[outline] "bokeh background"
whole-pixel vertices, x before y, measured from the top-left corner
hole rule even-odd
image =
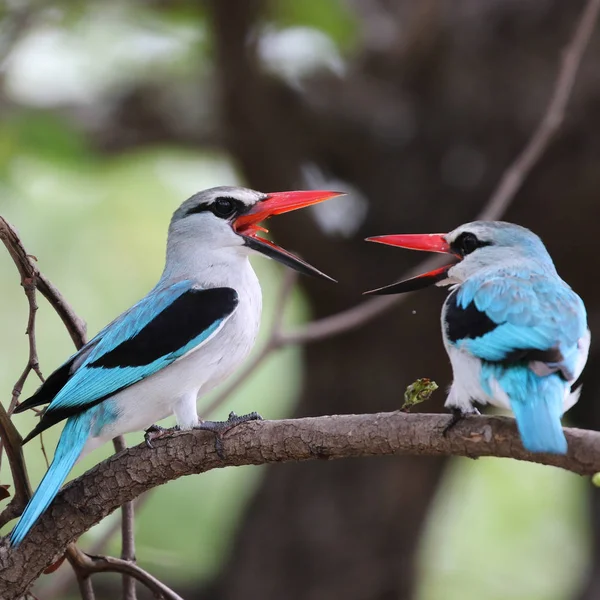
[[[573,0],[252,0],[55,1],[6,0],[0,10],[0,213],[18,228],[26,247],[95,333],[149,290],[161,272],[168,219],[178,204],[200,188],[241,183],[264,191],[312,187],[348,190],[350,195],[271,223],[277,240],[340,280],[337,286],[302,277],[285,312],[288,326],[334,313],[359,303],[361,291],[390,282],[420,259],[414,254],[362,243],[366,235],[414,231],[445,231],[475,217],[505,169],[530,136],[546,106],[563,48],[570,38],[583,3]],[[600,597],[600,501],[589,481],[552,468],[499,459],[396,457],[229,469],[179,480],[151,492],[138,512],[137,561],[189,600],[593,600]],[[425,375],[441,385],[424,410],[441,411],[450,374],[438,331],[443,290],[425,290],[363,328],[304,348],[289,348],[272,355],[215,416],[258,409],[266,418],[396,410],[406,385]],[[585,57],[561,135],[536,167],[505,217],[542,234],[560,272],[586,300],[593,334],[597,330],[600,289],[596,282],[600,203],[600,34],[596,34]],[[0,251],[0,396],[5,403],[26,360],[26,302],[9,255]],[[38,335],[42,371],[47,375],[72,352],[71,341],[51,309],[40,299]],[[574,425],[598,429],[598,344],[593,342],[581,401],[566,419]],[[267,332],[283,271],[276,265],[258,257],[254,262],[266,294],[263,332]],[[77,597],[56,587],[58,573],[40,578],[34,591],[39,598]],[[37,441],[25,450],[32,478],[37,483],[46,467]],[[95,576],[98,598],[117,598],[119,577]],[[82,537],[82,548],[91,548],[114,525],[116,514]],[[111,452],[107,446],[75,467],[76,476]],[[14,419],[23,433],[34,425],[33,415]],[[45,435],[46,447],[52,452],[58,431]],[[119,554],[117,537],[104,550]],[[2,484],[11,478],[3,463]]]

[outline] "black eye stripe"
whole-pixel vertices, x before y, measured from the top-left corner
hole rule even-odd
[[[223,196],[221,196],[216,198],[213,202],[199,204],[191,208],[186,212],[186,216],[197,214],[204,212],[210,212],[221,218],[229,218],[234,215],[242,214],[248,211],[251,207],[247,205],[243,202],[234,198]],[[226,206],[228,202],[230,206]]]
[[[452,242],[451,247],[452,252],[462,257],[463,257],[473,252],[479,248],[491,245],[491,242],[488,242],[478,239],[476,235],[470,232],[463,232]]]

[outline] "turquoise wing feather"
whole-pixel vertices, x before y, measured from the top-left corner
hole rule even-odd
[[[211,338],[234,312],[239,298],[232,288],[196,289],[189,281],[182,281],[162,289],[155,290],[100,332],[81,353],[70,359],[62,369],[71,364],[78,365],[58,390],[49,405],[42,420],[26,439],[30,439],[45,429],[60,421],[95,405],[114,394],[154,374],[172,363]]]

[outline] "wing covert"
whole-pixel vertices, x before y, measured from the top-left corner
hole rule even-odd
[[[493,277],[470,279],[451,293],[446,302],[445,317],[446,336],[450,342],[465,349],[482,360],[497,362],[535,361],[545,363],[554,371],[560,370],[567,380],[575,368],[573,363],[577,356],[579,340],[586,335],[586,315],[583,302],[561,279],[537,273],[525,273],[513,274],[496,272]]]
[[[238,293],[232,288],[197,289],[187,285],[186,290],[164,290],[165,295],[170,295],[170,302],[155,300],[151,294],[102,331],[103,336],[77,370],[65,384],[48,407],[38,432],[72,415],[97,404],[103,400],[159,371],[212,337],[233,313],[238,303]],[[152,311],[153,306],[161,309]]]

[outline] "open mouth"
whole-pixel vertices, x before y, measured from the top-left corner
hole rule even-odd
[[[460,259],[451,249],[446,239],[446,234],[400,234],[396,235],[386,235],[367,238],[366,241],[379,243],[409,249],[453,255],[458,259],[450,263],[414,277],[372,290],[363,293],[367,295],[384,295],[404,293],[423,289],[446,279],[449,271]]]
[[[236,218],[233,222],[233,228],[235,232],[244,238],[245,245],[301,273],[318,277],[335,282],[335,280],[306,262],[267,239],[260,237],[260,233],[268,233],[267,229],[257,224],[272,216],[289,212],[312,205],[343,194],[342,192],[310,190],[306,191],[295,191],[268,193],[265,199],[258,202],[247,212]]]

